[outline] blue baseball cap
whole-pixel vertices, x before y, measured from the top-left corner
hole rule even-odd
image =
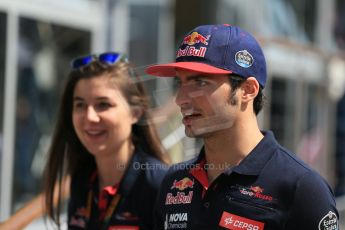
[[[265,58],[262,50],[256,39],[248,32],[236,26],[224,24],[218,25],[202,25],[195,28],[186,35],[182,41],[176,54],[176,62],[164,64],[160,64],[152,65],[146,68],[146,73],[151,75],[165,77],[171,77],[176,76],[176,69],[182,69],[208,74],[235,74],[247,78],[251,76],[256,78],[263,89],[267,80],[266,63]]]

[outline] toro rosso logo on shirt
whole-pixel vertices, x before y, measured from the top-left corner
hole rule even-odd
[[[318,229],[321,230],[338,230],[338,221],[337,217],[335,213],[331,211],[329,211],[329,213],[324,216],[319,223],[319,225]]]
[[[264,189],[258,186],[251,186],[250,188],[242,187],[239,188],[240,193],[246,196],[254,197],[263,200],[271,201],[273,200],[272,196],[271,196],[264,194],[263,193]]]

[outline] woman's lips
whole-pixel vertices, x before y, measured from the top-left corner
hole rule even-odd
[[[106,131],[87,131],[85,132],[88,138],[92,140],[97,140],[103,137],[106,133]]]

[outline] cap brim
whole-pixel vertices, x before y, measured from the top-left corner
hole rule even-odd
[[[155,76],[168,77],[172,77],[176,76],[176,70],[180,69],[192,71],[207,74],[230,74],[233,72],[232,71],[221,69],[204,63],[194,62],[174,62],[176,63],[171,63],[154,65],[147,67],[145,71],[147,74]]]

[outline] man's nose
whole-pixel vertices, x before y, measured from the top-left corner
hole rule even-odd
[[[185,86],[181,86],[177,89],[175,101],[176,104],[181,107],[181,106],[190,102],[191,101],[190,94],[190,90],[189,90],[187,85],[183,85]]]

